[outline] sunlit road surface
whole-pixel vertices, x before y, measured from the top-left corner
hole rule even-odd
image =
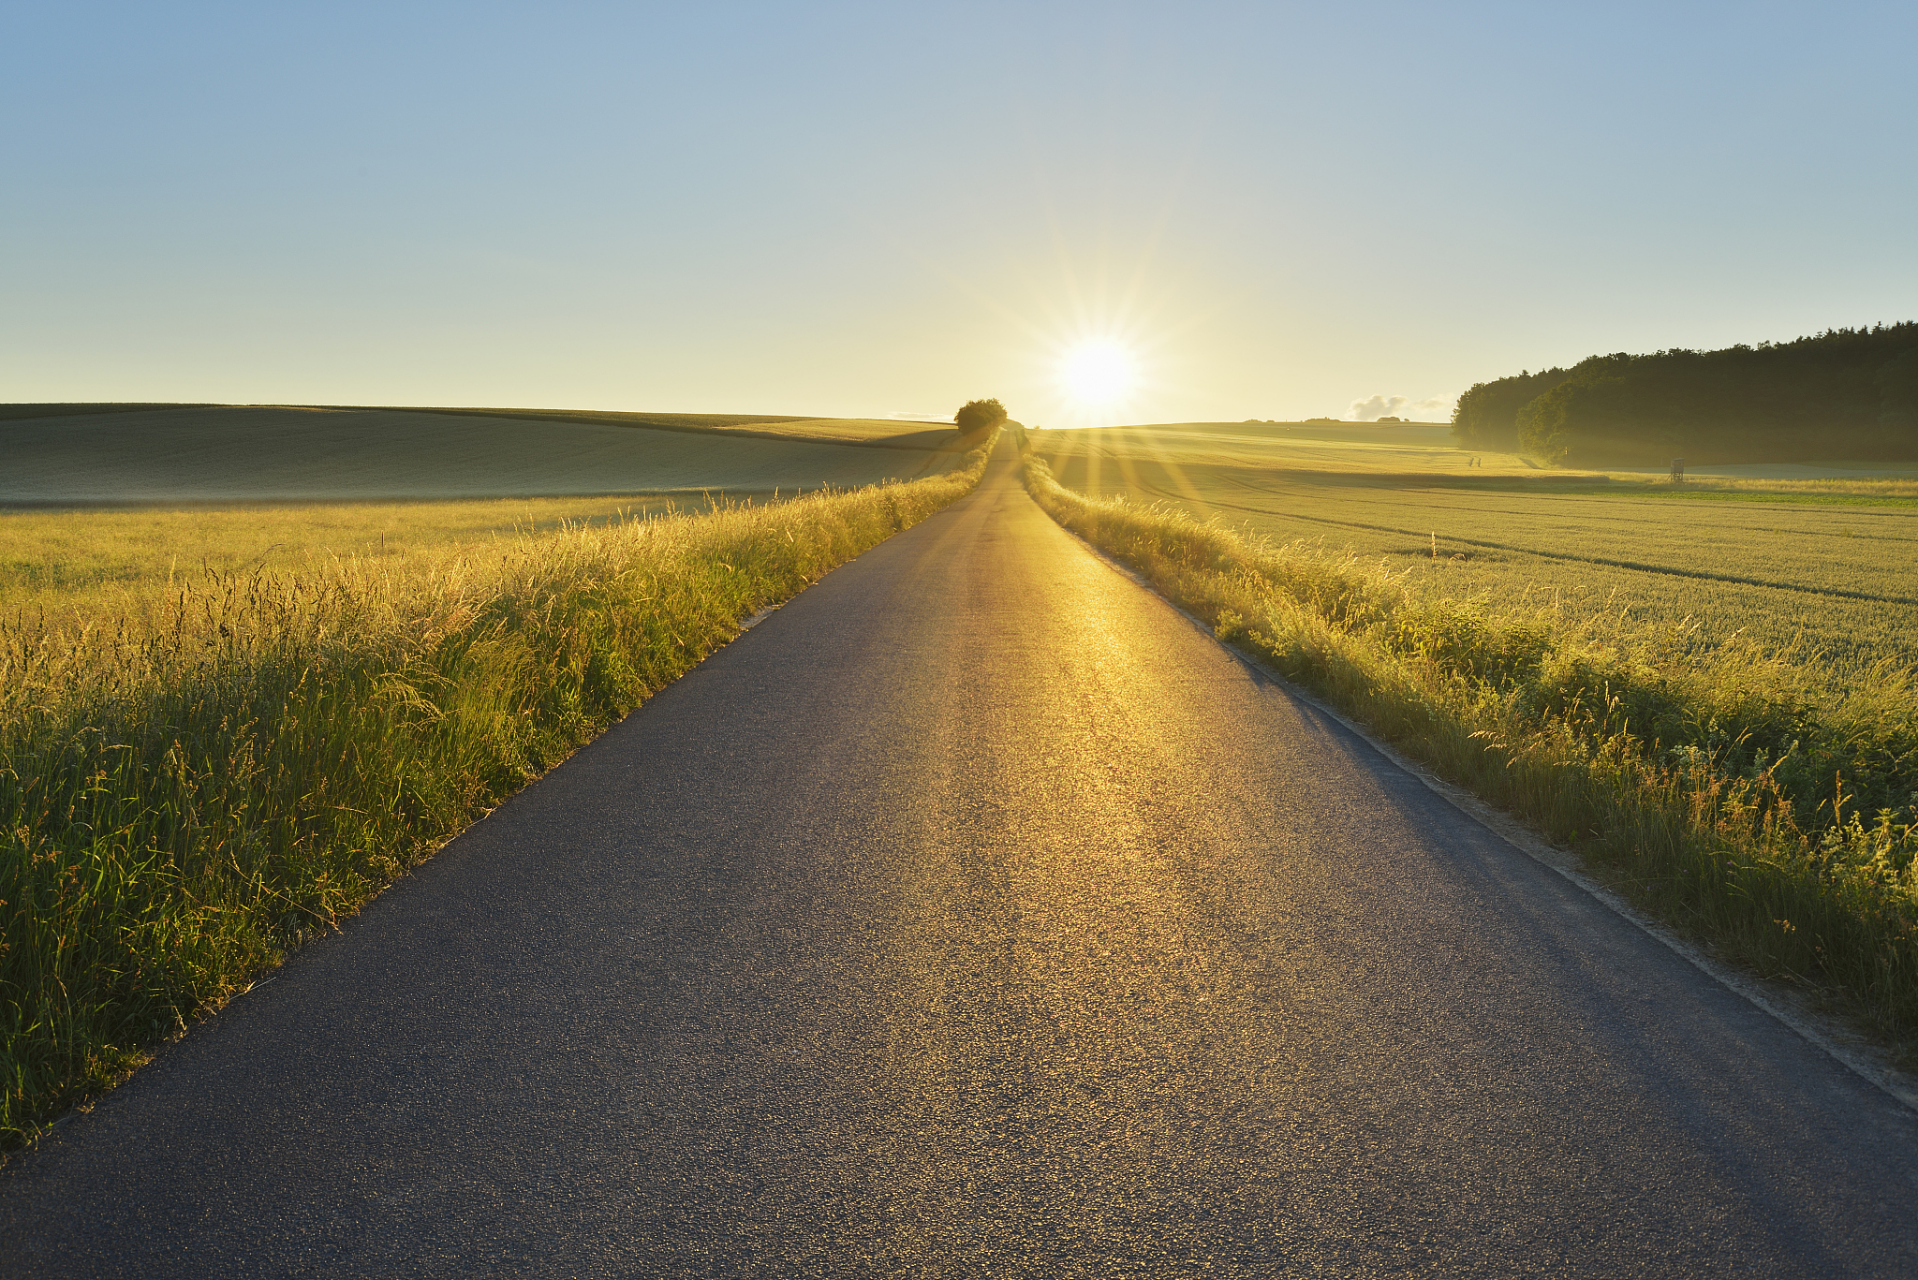
[[[1445,803],[1344,730],[1248,670],[1201,631],[1053,526],[999,460],[978,494],[826,578],[454,845],[0,1177],[0,1264],[8,1275],[1097,1276],[1456,1275],[1918,1275],[1918,1128],[1909,1112]]]

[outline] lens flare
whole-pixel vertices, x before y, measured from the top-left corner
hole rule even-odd
[[[1097,408],[1115,405],[1130,395],[1138,381],[1136,362],[1131,352],[1119,343],[1106,339],[1095,339],[1079,343],[1067,350],[1059,365],[1059,381],[1066,396],[1082,408]]]

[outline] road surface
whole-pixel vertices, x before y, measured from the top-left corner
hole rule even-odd
[[[1454,808],[1333,721],[1291,697],[1048,521],[998,458],[977,493],[830,575],[449,846],[441,855],[0,1175],[0,1272],[10,1276],[1230,1276],[1391,1274],[1649,1276],[1918,1274],[1918,1128],[1911,1113]]]

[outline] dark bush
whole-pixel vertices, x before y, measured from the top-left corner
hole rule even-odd
[[[954,421],[961,433],[967,435],[988,430],[1004,423],[1008,417],[1007,411],[997,399],[981,399],[968,402],[955,413]]]

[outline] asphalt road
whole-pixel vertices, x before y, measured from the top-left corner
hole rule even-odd
[[[1293,699],[1050,523],[999,460],[978,493],[832,574],[451,845],[443,854],[0,1175],[0,1271],[31,1276],[1139,1276],[1426,1273],[1658,1276],[1918,1274],[1918,1125],[1910,1113],[1445,802],[1334,722]]]

